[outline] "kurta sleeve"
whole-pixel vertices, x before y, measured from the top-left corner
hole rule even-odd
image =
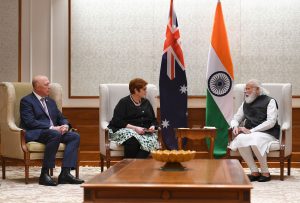
[[[245,117],[244,116],[243,107],[243,103],[239,108],[237,112],[234,116],[232,122],[231,120],[231,124],[230,124],[232,128],[237,127],[239,126],[242,121],[243,121]]]

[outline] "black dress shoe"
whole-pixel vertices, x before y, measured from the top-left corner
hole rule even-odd
[[[41,173],[40,177],[39,178],[39,183],[40,185],[51,186],[57,186],[57,183],[48,175],[50,174],[45,173]]]
[[[271,180],[271,176],[270,175],[268,176],[264,176],[262,174],[258,180],[258,182],[267,182]]]
[[[73,176],[71,173],[61,173],[58,178],[58,184],[81,184],[85,181],[83,180],[82,180]]]
[[[251,182],[256,181],[258,181],[261,176],[259,175],[255,176],[250,174],[249,176],[248,174],[248,177]]]

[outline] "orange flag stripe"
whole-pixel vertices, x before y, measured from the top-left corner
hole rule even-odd
[[[234,79],[233,66],[230,53],[229,47],[226,30],[222,11],[221,2],[218,2],[216,9],[215,17],[214,22],[212,35],[211,42],[212,46],[214,49],[220,60],[232,78],[233,79]]]

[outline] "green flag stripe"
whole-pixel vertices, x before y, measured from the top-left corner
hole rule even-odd
[[[206,108],[206,126],[213,126],[217,128],[217,136],[215,140],[214,153],[215,158],[219,158],[225,155],[226,153],[228,141],[228,130],[229,126],[218,106],[215,102],[209,91],[207,89]]]

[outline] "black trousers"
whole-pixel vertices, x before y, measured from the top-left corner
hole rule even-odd
[[[148,157],[150,153],[147,151],[140,149],[141,146],[137,139],[135,137],[131,137],[122,144],[124,147],[124,158],[132,158],[143,159]]]

